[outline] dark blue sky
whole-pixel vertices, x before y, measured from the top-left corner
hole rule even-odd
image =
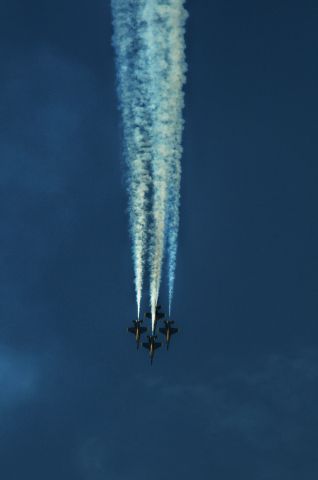
[[[186,97],[180,241],[173,315],[181,329],[169,352],[160,351],[151,369],[145,350],[137,352],[125,329],[135,313],[120,133],[116,94],[109,1],[13,0],[1,4],[0,50],[3,65],[1,74],[0,239],[0,475],[2,480],[125,480],[200,479],[231,480],[317,480],[318,470],[318,326],[317,322],[318,238],[317,208],[318,202],[317,87],[318,9],[314,2],[272,1],[268,2],[188,0],[187,57],[189,67]]]

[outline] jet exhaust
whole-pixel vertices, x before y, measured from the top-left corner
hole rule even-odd
[[[140,315],[140,306],[142,295],[148,224],[148,202],[147,197],[150,181],[150,173],[149,168],[151,156],[150,137],[150,129],[151,125],[148,118],[149,112],[146,104],[150,100],[147,85],[149,75],[143,52],[146,46],[142,44],[142,36],[138,33],[142,30],[141,23],[141,14],[145,1],[113,0],[112,4],[114,32],[113,39],[117,60],[118,93],[122,118],[124,137],[124,156],[128,167],[127,178],[129,220],[134,270],[138,319]]]
[[[113,39],[117,60],[118,89],[124,134],[124,154],[128,168],[127,182],[129,205],[130,231],[131,235],[138,317],[139,318],[145,263],[148,258],[150,277],[150,301],[152,317],[152,327],[154,331],[156,306],[158,301],[165,250],[167,248],[169,307],[170,313],[175,278],[179,213],[181,167],[180,162],[182,151],[181,142],[183,126],[182,112],[184,101],[183,88],[186,70],[184,34],[187,13],[184,7],[185,0],[112,0],[114,35]]]

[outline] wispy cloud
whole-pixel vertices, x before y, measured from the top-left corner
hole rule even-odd
[[[272,354],[257,360],[254,364],[227,365],[223,372],[209,381],[196,382],[195,378],[189,378],[189,381],[176,382],[160,377],[149,379],[138,378],[145,388],[153,390],[153,394],[160,395],[163,399],[179,404],[181,409],[183,404],[190,404],[202,414],[212,434],[224,432],[232,432],[251,444],[254,449],[274,449],[278,444],[294,451],[301,442],[301,438],[309,427],[314,424],[318,425],[318,416],[315,406],[318,400],[317,382],[318,374],[318,355],[315,351],[307,350],[294,355]]]
[[[0,185],[7,190],[11,188],[32,191],[33,195],[41,193],[50,194],[60,194],[64,192],[78,165],[82,145],[81,130],[87,115],[98,105],[97,94],[98,87],[96,80],[90,71],[79,65],[74,64],[45,48],[28,52],[23,57],[13,58],[5,70],[8,74],[3,76],[0,82],[1,90],[1,112],[5,122],[0,134],[2,157],[0,169]]]
[[[0,82],[1,115],[4,120],[0,133],[1,151],[0,174],[1,218],[0,259],[0,312],[1,316],[0,341],[14,340],[36,323],[37,332],[44,332],[55,313],[48,301],[47,290],[51,295],[52,289],[48,284],[53,277],[51,271],[61,259],[61,254],[66,250],[65,243],[72,244],[79,236],[78,232],[89,207],[93,205],[104,209],[109,193],[105,187],[105,178],[113,166],[96,153],[100,145],[110,142],[105,122],[112,113],[102,105],[104,96],[98,93],[101,86],[93,73],[86,67],[46,47],[22,52],[14,52],[4,67]],[[103,188],[94,189],[91,185],[93,181],[103,183]],[[23,335],[31,344],[36,337],[27,333]],[[95,170],[91,167],[92,161],[96,162]],[[104,116],[96,114],[105,109]],[[98,175],[99,169],[103,169],[103,175]],[[88,179],[87,171],[93,172]]]
[[[0,416],[6,411],[32,399],[37,392],[39,381],[39,371],[33,357],[29,355],[20,353],[4,347],[0,345]]]
[[[110,478],[113,480],[123,480],[127,478],[124,474],[121,474],[116,466],[116,460],[114,460],[114,449],[112,445],[96,437],[92,437],[82,444],[82,445],[78,452],[78,460],[81,477],[88,480],[103,480],[106,478]],[[119,465],[122,461],[122,460],[117,461]]]

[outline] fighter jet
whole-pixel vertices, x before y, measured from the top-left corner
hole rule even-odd
[[[155,350],[161,346],[161,344],[160,342],[156,342],[157,335],[152,334],[147,336],[149,341],[142,344],[144,348],[146,348],[149,350],[150,360],[152,366]]]
[[[159,328],[160,333],[164,334],[165,336],[166,342],[166,346],[167,350],[168,350],[171,338],[172,335],[178,332],[178,328],[174,327],[171,327],[171,325],[175,322],[170,320],[166,320],[164,321],[165,327]]]
[[[154,330],[156,329],[157,321],[163,319],[165,315],[163,312],[160,312],[161,307],[159,304],[156,308],[155,319]],[[146,314],[145,312],[145,317],[149,319],[152,319],[152,314],[151,312],[147,312]]]
[[[128,326],[127,331],[134,334],[135,336],[137,348],[138,350],[140,343],[141,335],[147,331],[147,329],[146,327],[142,327],[141,325],[143,322],[143,320],[134,320],[133,322],[134,326],[133,327],[129,327]]]

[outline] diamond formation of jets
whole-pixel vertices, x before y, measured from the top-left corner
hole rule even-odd
[[[156,350],[162,346],[161,342],[157,341],[157,333],[156,335],[157,325],[158,321],[163,320],[164,326],[159,328],[159,331],[164,337],[166,345],[166,349],[168,350],[170,344],[171,336],[178,332],[178,327],[172,326],[175,322],[171,320],[165,320],[165,314],[161,311],[161,307],[159,304],[156,308],[156,312],[154,325],[154,329],[151,335],[147,335],[148,341],[146,342],[142,342],[142,346],[149,351],[150,362],[152,366],[154,355]],[[141,340],[141,335],[147,331],[147,327],[143,327],[143,320],[133,320],[133,326],[128,327],[127,331],[134,334],[136,342],[137,348],[138,350]],[[146,312],[144,315],[145,319],[149,319],[151,321],[152,317],[151,312]]]

